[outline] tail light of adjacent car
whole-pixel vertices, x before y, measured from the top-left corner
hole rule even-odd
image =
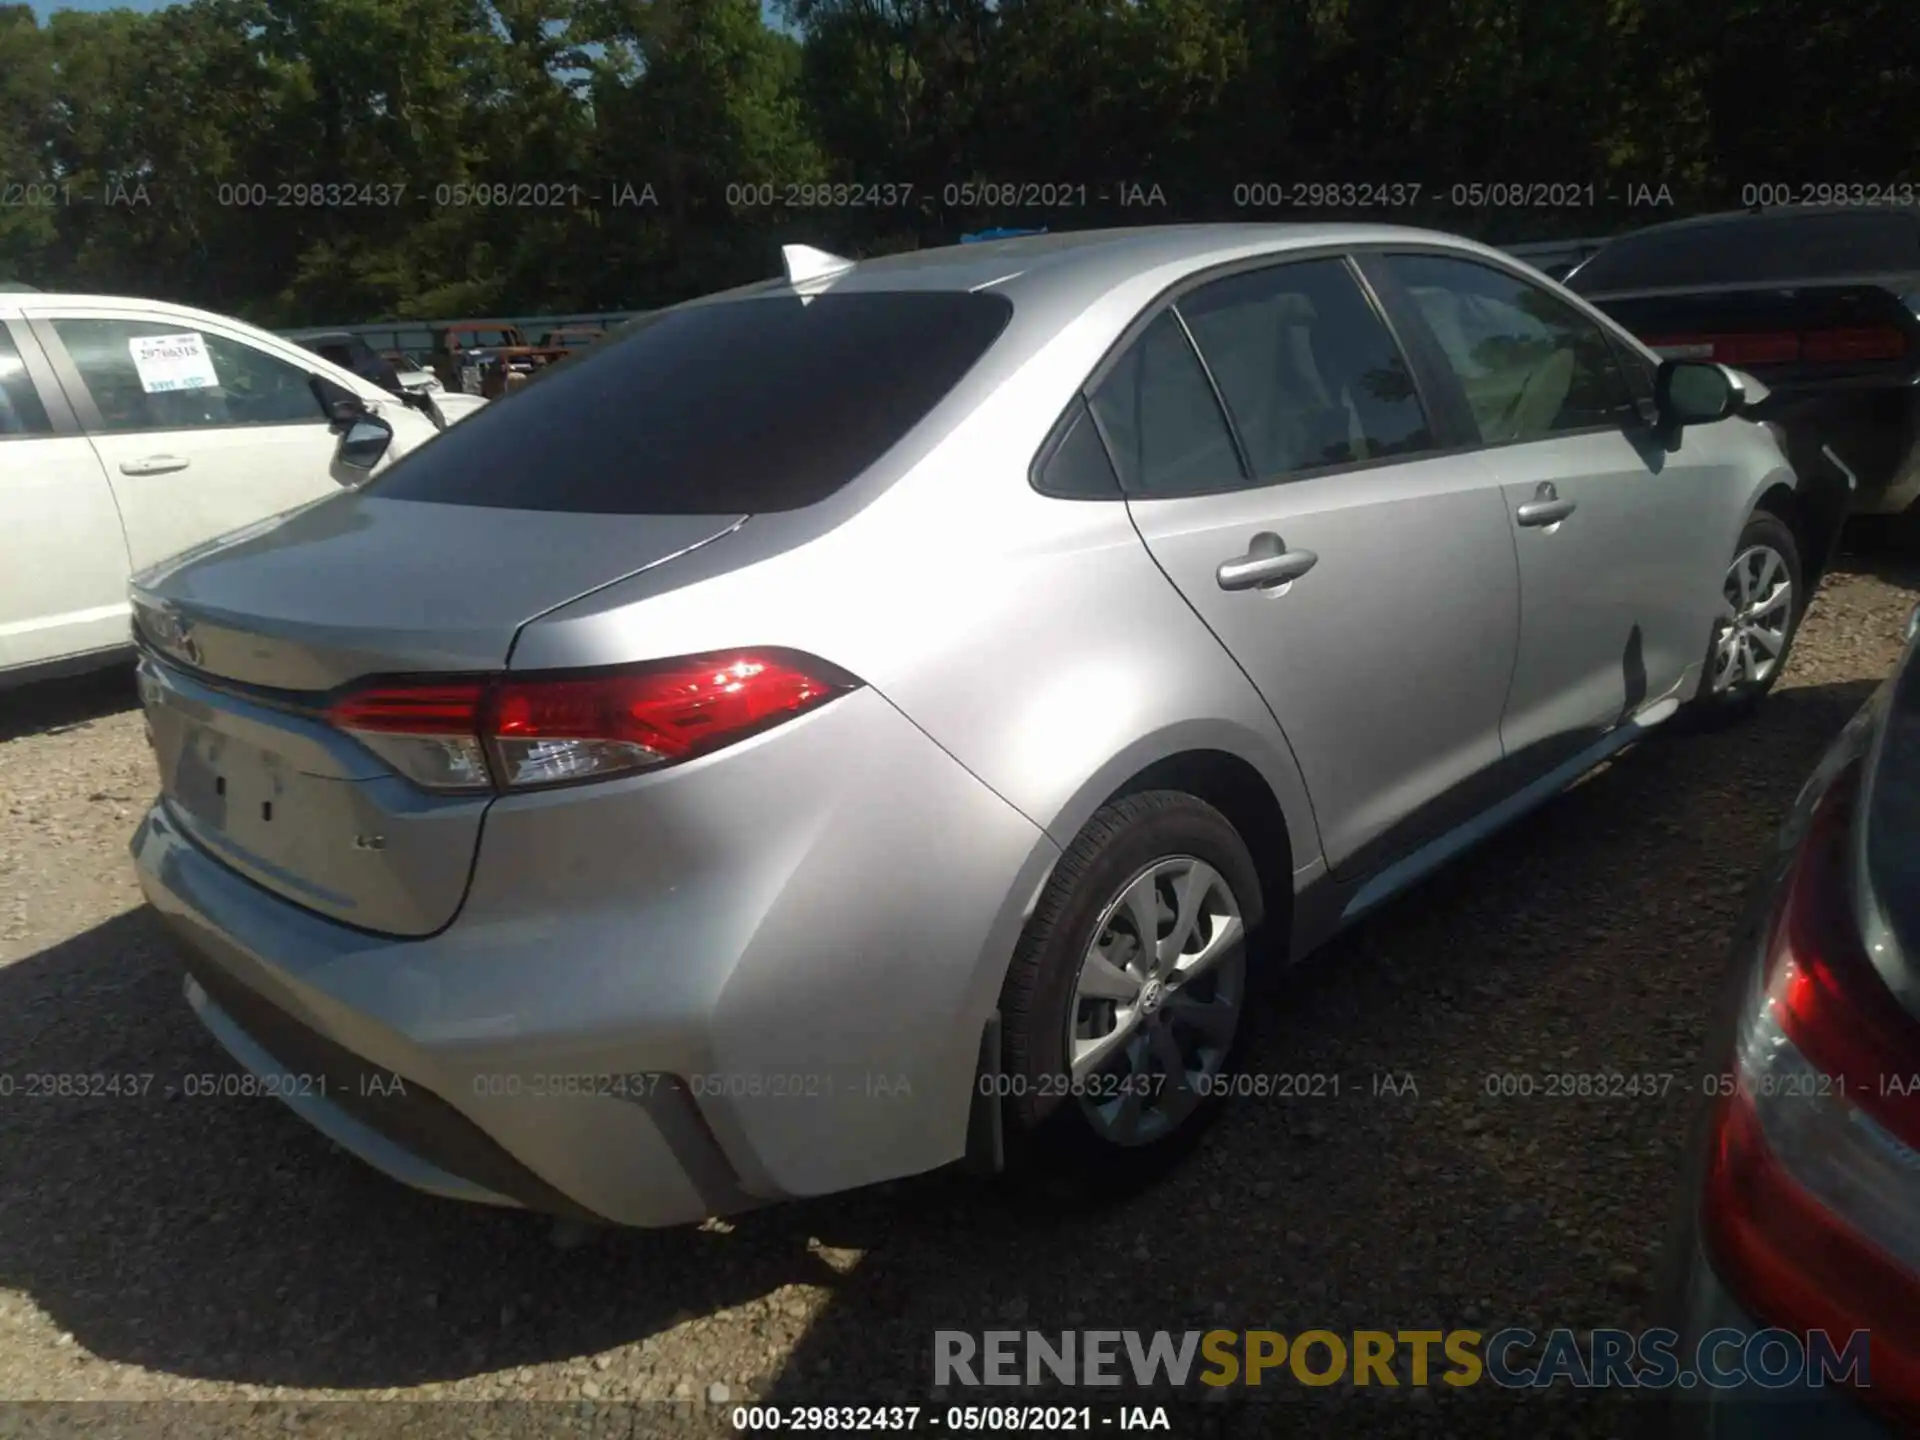
[[[1818,364],[1847,364],[1899,360],[1909,355],[1908,337],[1900,328],[1890,326],[1836,327],[1799,331],[1672,335],[1649,338],[1646,343],[1657,352],[1680,358],[1708,360],[1735,367],[1793,363]]]
[[[1856,759],[1836,778],[1814,812],[1773,924],[1740,1027],[1731,1093],[1720,1103],[1701,1212],[1703,1232],[1724,1282],[1761,1323],[1799,1330],[1824,1329],[1839,1348],[1855,1330],[1870,1332],[1869,1388],[1860,1397],[1875,1407],[1910,1415],[1920,1404],[1920,1075],[1920,1022],[1900,1005],[1863,949],[1849,881],[1853,816],[1863,764]]]
[[[1872,327],[1845,327],[1808,332],[1801,336],[1802,360],[1816,364],[1895,360],[1904,358],[1908,352],[1907,336],[1892,325]]]
[[[416,784],[435,791],[521,790],[597,779],[660,767],[720,749],[814,708],[860,683],[826,662],[790,651],[753,650],[685,657],[605,670],[518,674],[451,680],[379,680],[354,688],[329,705],[326,717]]]

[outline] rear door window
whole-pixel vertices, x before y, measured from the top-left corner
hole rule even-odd
[[[1168,309],[1150,323],[1091,394],[1090,403],[1126,494],[1143,498],[1159,498],[1215,492],[1244,485],[1245,477],[1231,432],[1213,388],[1178,318]]]
[[[1110,457],[1083,398],[1076,398],[1034,474],[1035,489],[1057,498],[1115,500],[1122,498],[1122,492]]]
[[[1255,477],[1264,480],[1331,466],[1361,463],[1432,449],[1434,440],[1410,371],[1393,338],[1342,261],[1329,259],[1286,264],[1218,280],[1179,300],[1178,307],[1230,411]]]
[[[856,478],[927,416],[998,339],[1013,312],[1004,296],[928,291],[779,296],[697,305],[660,313],[561,365],[549,367],[507,400],[484,408],[370,482],[369,492],[390,498],[521,509],[622,514],[723,514],[794,510],[822,501]]]
[[[49,418],[27,371],[25,362],[14,342],[4,321],[0,321],[0,438],[51,434]]]

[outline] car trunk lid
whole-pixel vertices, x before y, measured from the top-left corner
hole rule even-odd
[[[327,723],[326,704],[341,687],[375,675],[479,674],[505,669],[519,630],[538,615],[729,534],[744,516],[612,516],[443,505],[348,493],[190,553],[137,577],[133,596],[142,693],[166,803],[181,829],[211,854],[270,891],[334,919],[380,933],[421,936],[448,924],[462,902],[489,794],[429,792],[401,777],[353,737]]]

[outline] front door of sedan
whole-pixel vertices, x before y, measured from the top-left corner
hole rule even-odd
[[[1473,459],[1437,455],[1433,427],[1403,354],[1348,263],[1337,257],[1294,261],[1231,275],[1187,292],[1153,318],[1090,390],[1089,402],[1125,487],[1133,520],[1157,563],[1256,685],[1287,736],[1308,788],[1328,865],[1338,872],[1372,869],[1466,817],[1502,756],[1498,725],[1515,654],[1519,585],[1500,489]]]
[[[245,341],[167,317],[60,314],[38,322],[63,350],[84,389],[75,406],[113,486],[136,571],[232,530],[260,521],[339,489],[332,472],[339,439],[310,387],[310,372]]]
[[[1381,282],[1434,349],[1479,442],[1478,458],[1501,487],[1522,581],[1519,650],[1501,727],[1516,778],[1553,769],[1648,704],[1676,691],[1706,654],[1720,573],[1725,485],[1716,483],[1706,446],[1669,452],[1636,405],[1613,344],[1598,323],[1546,288],[1512,271],[1455,254],[1402,253],[1371,260],[1388,272]]]

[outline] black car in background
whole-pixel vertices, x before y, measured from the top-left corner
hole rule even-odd
[[[402,376],[394,360],[374,349],[363,335],[343,330],[285,331],[285,338],[381,387],[410,407],[420,411],[443,428],[447,422],[428,392],[430,387],[409,384]]]
[[[1709,1078],[1672,1231],[1657,1324],[1678,1331],[1682,1356],[1719,1330],[1724,1354],[1740,1355],[1764,1330],[1825,1331],[1835,1351],[1868,1331],[1866,1384],[1812,1384],[1780,1367],[1777,1388],[1669,1390],[1649,1415],[1653,1434],[1741,1440],[1805,1436],[1831,1440],[1883,1440],[1920,1432],[1920,657],[1914,620],[1909,622],[1907,651],[1891,677],[1847,725],[1800,792],[1741,931],[1707,1054]]]
[[[348,331],[298,331],[287,333],[286,338],[396,395],[404,392],[393,363],[374,349],[363,337]]]
[[[1572,271],[1563,282],[1664,355],[1723,363],[1752,374],[1772,393],[1757,417],[1781,426],[1797,469],[1835,464],[1851,479],[1854,513],[1895,514],[1912,511],[1920,494],[1920,221],[1920,209],[1895,206],[1823,206],[1742,211],[1658,225],[1617,237]]]

